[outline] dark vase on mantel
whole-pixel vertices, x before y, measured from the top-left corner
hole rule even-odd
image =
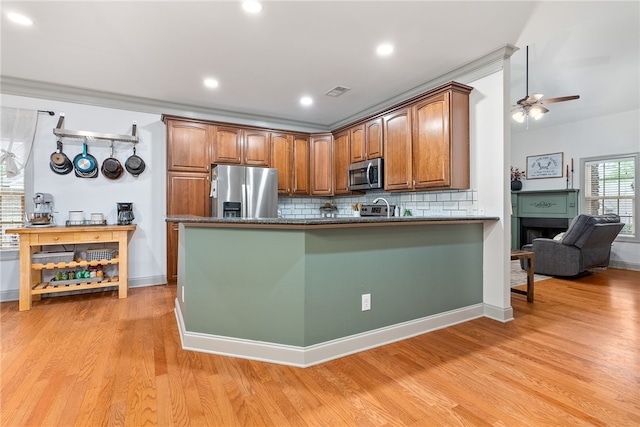
[[[511,190],[514,191],[518,191],[522,189],[522,182],[519,180],[512,180],[511,183]]]

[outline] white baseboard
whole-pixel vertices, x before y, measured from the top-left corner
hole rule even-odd
[[[306,347],[294,346],[199,333],[186,331],[179,303],[176,299],[175,308],[175,314],[183,349],[234,357],[300,367],[308,367],[359,352],[409,338],[481,317],[486,316],[485,304],[478,304],[447,312],[333,340]]]
[[[513,315],[513,307],[503,308],[487,304],[484,304],[484,316],[492,319],[498,321],[505,323],[514,320]]]
[[[129,288],[145,287],[148,286],[162,285],[167,283],[166,276],[164,275],[159,275],[157,276],[150,276],[146,277],[129,279]],[[19,289],[11,289],[0,292],[0,302],[19,301]],[[43,297],[63,296],[84,293],[102,292],[106,288],[99,288],[97,289],[92,289],[76,291],[71,290],[67,292],[63,292],[52,294],[44,294]]]
[[[614,268],[629,270],[640,271],[640,264],[614,260],[610,260],[609,265],[609,267]]]

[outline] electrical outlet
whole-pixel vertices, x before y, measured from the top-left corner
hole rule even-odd
[[[184,294],[184,288],[185,290],[184,286],[181,287],[182,293],[182,302],[183,304],[185,299]]]
[[[371,294],[363,294],[362,297],[362,311],[366,311],[371,310]]]

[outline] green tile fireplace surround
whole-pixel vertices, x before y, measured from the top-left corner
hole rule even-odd
[[[180,223],[178,282],[176,312],[184,348],[301,366],[307,366],[392,341],[441,327],[482,316],[483,285],[482,281],[483,221],[450,223],[394,224],[371,227],[299,228],[240,228]],[[361,311],[362,294],[371,294],[371,310]]]

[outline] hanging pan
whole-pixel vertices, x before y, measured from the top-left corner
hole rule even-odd
[[[136,155],[136,148],[134,144],[133,149],[133,155],[128,158],[125,163],[125,167],[127,171],[135,177],[139,175],[144,171],[146,166],[144,160],[140,157]]]
[[[59,139],[57,142],[57,148],[55,152],[51,154],[50,159],[50,167],[53,172],[58,174],[63,175],[70,173],[73,169],[73,165],[71,161],[63,152],[63,144]]]
[[[101,171],[103,175],[107,178],[111,180],[117,180],[123,175],[124,169],[122,165],[117,158],[114,157],[113,152],[113,140],[111,143],[111,153],[110,157],[104,160],[102,164]]]
[[[97,163],[96,159],[91,155],[87,152],[87,146],[86,141],[83,145],[83,152],[79,154],[75,157],[73,162],[75,169],[75,173],[77,177],[86,178],[96,178],[98,174]]]

